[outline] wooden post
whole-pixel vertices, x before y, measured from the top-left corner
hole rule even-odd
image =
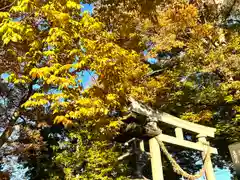
[[[213,167],[211,160],[211,157],[209,156],[207,157],[206,157],[205,161],[207,161],[206,164],[206,176],[207,180],[216,180],[214,172]],[[198,141],[201,143],[205,144],[209,144],[208,143],[205,136],[198,135],[197,138],[198,136]],[[209,145],[204,145],[206,148],[206,150],[202,152],[202,156],[203,158],[204,159],[207,152],[206,153],[207,149],[207,146]]]
[[[183,140],[184,140],[184,138],[182,128],[175,128],[175,133],[177,138]]]
[[[152,179],[155,180],[164,180],[163,175],[163,170],[161,158],[161,154],[159,145],[156,139],[155,138],[151,138],[149,141],[150,150],[151,160],[152,175]]]
[[[144,141],[142,139],[140,142],[140,149],[142,152],[145,151],[144,145]]]

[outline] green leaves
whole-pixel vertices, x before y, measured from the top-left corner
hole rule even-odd
[[[229,103],[231,103],[233,100],[233,96],[231,95],[229,95],[225,97],[224,100]]]

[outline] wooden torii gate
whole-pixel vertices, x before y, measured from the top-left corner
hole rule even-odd
[[[205,174],[208,180],[215,180],[215,176],[210,156],[212,154],[216,154],[218,153],[216,148],[210,147],[209,142],[205,139],[208,137],[214,137],[216,129],[193,123],[180,119],[167,113],[161,112],[156,111],[151,108],[147,106],[143,105],[132,98],[130,98],[131,106],[130,110],[135,113],[137,113],[146,116],[149,120],[151,122],[156,124],[160,122],[168,124],[175,127],[175,137],[164,134],[160,134],[153,138],[149,139],[150,152],[151,160],[152,174],[153,180],[163,180],[163,173],[161,155],[160,147],[157,139],[164,142],[189,148],[197,150],[202,151],[202,156],[204,160],[208,152],[210,154],[205,164]],[[184,139],[183,133],[183,129],[193,132],[197,134],[198,142],[192,142]],[[140,145],[141,149],[144,150],[144,142],[142,141]]]

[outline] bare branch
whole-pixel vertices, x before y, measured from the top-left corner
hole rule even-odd
[[[160,74],[164,71],[164,69],[160,69],[158,70],[152,71],[147,74],[146,76],[156,76]]]
[[[0,9],[0,11],[4,11],[2,10],[9,8],[14,5],[17,0],[14,0],[12,3]]]

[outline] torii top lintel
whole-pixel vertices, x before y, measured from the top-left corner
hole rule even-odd
[[[138,102],[134,99],[131,96],[129,99],[131,103],[131,111],[145,116],[149,118],[152,121],[158,122],[162,122],[173,126],[188,130],[199,134],[203,136],[214,137],[216,130],[217,129],[201,125],[183,120],[164,112],[159,112],[153,109]]]

